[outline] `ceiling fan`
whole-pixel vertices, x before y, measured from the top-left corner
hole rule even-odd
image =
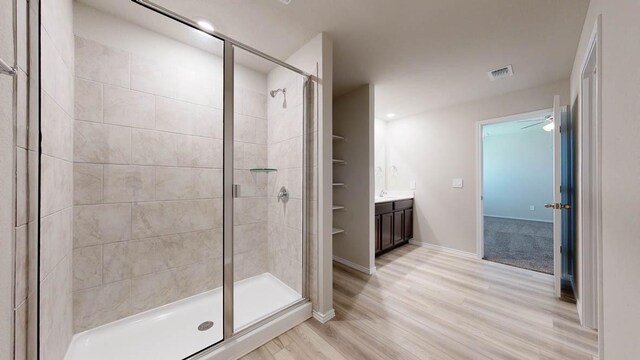
[[[522,130],[533,127],[544,123],[543,128],[545,131],[549,131],[553,130],[554,126],[553,123],[554,125],[553,119],[554,121],[553,115],[547,115],[542,119],[537,119],[519,120],[518,122],[526,123],[527,122],[536,122],[533,124],[527,125],[521,128],[521,130]]]

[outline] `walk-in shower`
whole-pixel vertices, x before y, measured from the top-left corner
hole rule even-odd
[[[200,356],[301,306],[308,306],[307,215],[307,126],[313,80],[308,74],[217,33],[200,30],[194,22],[148,2],[81,0],[73,4],[73,54],[62,61],[73,61],[69,75],[75,87],[69,133],[72,138],[71,153],[59,166],[68,168],[73,202],[66,208],[42,208],[41,253],[51,253],[68,260],[46,259],[40,264],[41,282],[40,310],[46,315],[58,305],[65,308],[53,322],[73,321],[65,359],[180,359]],[[45,232],[58,231],[49,224],[61,214],[69,221],[72,241],[52,245]],[[39,333],[42,347],[62,354],[60,338],[53,339],[56,326],[44,321]],[[67,281],[72,300],[67,306],[54,296],[55,284],[48,283],[59,267],[70,276],[57,278],[56,285]],[[50,55],[47,34],[43,34],[42,64],[48,64]],[[57,156],[44,145],[41,156],[44,165]],[[59,133],[49,132],[45,113],[43,132],[44,143]],[[281,102],[270,89],[290,96]],[[47,166],[43,171],[43,183],[51,173]],[[43,108],[49,102],[45,90]]]

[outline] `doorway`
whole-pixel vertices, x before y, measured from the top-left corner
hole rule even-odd
[[[482,229],[480,233],[481,239],[482,258],[494,262],[548,274],[554,274],[554,213],[545,207],[546,202],[553,198],[554,164],[553,111],[550,109],[541,111],[492,120],[480,124],[480,164],[481,217]]]

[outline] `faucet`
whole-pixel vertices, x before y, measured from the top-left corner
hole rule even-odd
[[[280,202],[282,199],[283,204],[287,202],[289,198],[289,194],[285,186],[282,186],[280,189],[278,194],[277,197],[278,202]]]
[[[381,190],[379,194],[379,197],[384,197],[387,193],[387,191],[383,190]]]

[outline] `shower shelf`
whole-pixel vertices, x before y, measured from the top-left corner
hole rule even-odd
[[[346,187],[345,183],[333,183],[332,185],[335,187]]]
[[[252,172],[277,172],[278,170],[274,168],[253,168],[249,170]]]
[[[333,164],[338,164],[345,165],[346,163],[346,161],[345,160],[337,159],[333,159]]]
[[[336,235],[338,234],[345,233],[345,230],[338,228],[332,228],[332,235]]]
[[[332,210],[342,210],[346,208],[344,206],[334,205],[333,204]]]
[[[338,135],[334,135],[336,134],[332,135],[334,141],[346,141],[346,138],[342,136]]]

